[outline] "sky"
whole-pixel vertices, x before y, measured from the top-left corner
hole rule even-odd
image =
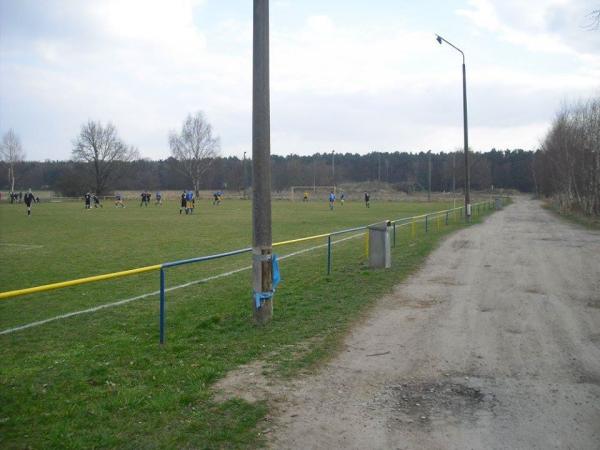
[[[600,29],[591,30],[589,13],[600,6],[598,0],[468,0],[464,1],[354,0],[270,0],[271,153],[278,155],[386,151],[451,151],[463,147],[461,55],[452,48],[435,42],[436,32],[465,52],[467,70],[469,142],[474,151],[511,148],[536,149],[560,107],[600,94]],[[68,160],[82,124],[89,120],[114,123],[124,143],[136,147],[144,158],[161,159],[169,157],[168,132],[179,129],[188,114],[203,111],[220,140],[222,156],[251,155],[252,63],[252,0],[0,0],[0,133],[13,129],[20,137],[28,160]]]

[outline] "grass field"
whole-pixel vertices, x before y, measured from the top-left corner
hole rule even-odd
[[[275,297],[273,323],[263,328],[252,325],[250,271],[244,271],[224,278],[174,291],[167,294],[167,345],[158,346],[158,295],[153,295],[134,302],[0,336],[2,363],[0,370],[0,448],[208,448],[261,446],[260,431],[269,406],[236,400],[220,403],[214,402],[210,386],[232,368],[255,359],[268,359],[277,375],[289,376],[310,368],[334,352],[347,329],[372,302],[417,267],[442,236],[461,226],[460,220],[447,226],[434,222],[427,235],[420,224],[414,240],[407,227],[399,231],[390,271],[367,269],[362,236],[334,246],[333,274],[326,276],[326,250],[321,248],[281,262],[282,282]],[[106,205],[103,209],[84,210],[82,204],[67,203],[34,205],[33,215],[27,218],[24,205],[0,205],[1,236],[0,292],[246,247],[251,243],[251,202],[239,200],[213,207],[205,200],[191,216],[179,215],[176,203],[140,208],[132,202],[125,210]],[[370,209],[351,201],[330,211],[325,203],[273,203],[273,239],[279,241],[449,208],[450,204],[426,203],[374,202]],[[0,330],[158,290],[158,273],[152,273],[0,301]],[[241,256],[167,270],[168,287],[250,265],[250,255]],[[280,256],[326,242],[322,240],[278,248]]]

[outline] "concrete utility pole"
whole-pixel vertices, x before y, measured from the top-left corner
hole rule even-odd
[[[461,53],[463,62],[462,65],[463,87],[463,121],[464,143],[465,173],[465,216],[467,221],[470,221],[471,212],[470,197],[470,173],[468,147],[468,131],[467,108],[466,79],[466,75],[465,56],[463,51],[439,35],[436,35],[436,39],[440,45],[445,42],[457,51]]]
[[[269,0],[254,0],[253,15],[253,97],[252,130],[253,216],[253,242],[252,246],[253,260],[253,288],[254,294],[252,299],[254,323],[259,324],[265,324],[271,320],[273,311],[273,304],[272,297],[262,299],[258,308],[256,302],[256,294],[263,293],[272,293],[272,244],[271,221],[271,178],[270,155],[270,103],[269,80]]]
[[[470,171],[469,162],[468,139],[468,128],[466,86],[466,68],[464,58],[464,52],[463,54],[463,62],[462,66],[463,82],[463,117],[464,139],[465,177],[466,175],[465,185],[465,212],[468,222],[471,218],[470,189]]]
[[[431,156],[431,151],[429,151],[428,154],[428,201],[431,201],[431,173],[432,169]]]

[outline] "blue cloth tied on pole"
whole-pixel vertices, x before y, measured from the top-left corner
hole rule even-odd
[[[272,256],[272,283],[273,291],[275,291],[276,287],[277,287],[281,280],[279,266],[278,257],[275,253]]]
[[[260,309],[262,305],[262,302],[268,300],[272,298],[277,287],[281,280],[278,258],[276,254],[271,255],[272,261],[272,290],[267,292],[254,292],[254,296],[256,308]]]

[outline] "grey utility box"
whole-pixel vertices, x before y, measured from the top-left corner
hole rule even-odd
[[[502,209],[502,198],[500,197],[495,197],[495,209],[498,210]]]
[[[386,221],[368,226],[369,234],[369,267],[374,268],[391,268],[391,254],[390,235],[389,231],[391,225],[390,221]]]

